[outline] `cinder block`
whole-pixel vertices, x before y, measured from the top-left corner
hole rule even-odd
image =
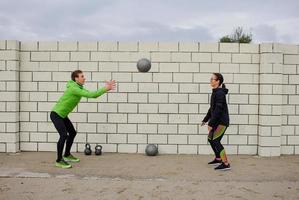
[[[138,45],[138,43],[134,42],[119,42],[118,45],[118,50],[121,51],[137,51]]]
[[[70,53],[68,52],[51,52],[51,61],[69,61],[70,59]]]
[[[184,114],[170,114],[169,117],[169,124],[184,124],[188,123],[188,115]]]
[[[148,92],[146,93],[158,92],[158,83],[139,83],[139,92]]]
[[[127,121],[127,114],[120,114],[108,113],[108,123],[127,123],[128,119]],[[129,115],[130,117],[130,114]],[[129,122],[130,124],[130,121]]]
[[[249,146],[245,145],[241,145],[239,146],[238,147],[238,154],[252,155],[256,155],[257,153],[257,146]]]
[[[35,142],[21,142],[20,145],[20,150],[23,151],[37,151],[37,143]]]
[[[116,124],[108,124],[104,123],[106,124],[97,124],[97,132],[102,133],[116,133]]]
[[[169,83],[171,84],[165,83],[159,83],[159,92],[162,93],[160,92],[165,93],[163,92],[170,93],[177,93],[178,91],[178,84],[176,83]]]
[[[168,135],[168,144],[187,144],[187,135]]]
[[[212,53],[212,62],[221,63],[230,63],[232,62],[232,58],[231,54],[227,53]]]
[[[110,52],[91,52],[90,55],[91,61],[102,61],[100,62],[108,61],[112,61],[111,54]]]
[[[171,62],[171,53],[167,52],[154,52],[152,53],[151,54],[151,61],[154,62]]]
[[[118,106],[118,112],[123,113],[121,112],[126,113],[137,113],[137,104],[127,103],[119,103]]]
[[[137,145],[135,144],[119,144],[118,147],[118,152],[121,153],[137,153]]]
[[[200,63],[200,72],[211,72],[209,73],[219,72],[219,64],[217,63]],[[211,74],[208,75],[211,76]],[[209,79],[206,80],[209,81]]]
[[[179,63],[159,63],[159,72],[179,72]],[[156,75],[158,74],[154,74],[154,76]]]
[[[33,142],[47,142],[47,133],[38,132],[38,133],[33,132],[31,133],[30,134],[30,141]]]
[[[247,144],[247,136],[245,135],[230,135],[228,136],[229,142],[229,144]]]
[[[279,156],[280,156],[280,147],[263,147],[259,146],[258,149],[258,155],[264,157]]]
[[[147,135],[137,134],[129,134],[128,137],[128,143],[142,144],[146,144],[147,142]]]
[[[87,117],[88,117],[87,121],[88,119],[88,122],[94,123],[92,122],[107,122],[107,114],[105,113],[88,113]],[[83,117],[82,115],[81,119]]]
[[[212,62],[212,54],[210,53],[192,53],[191,58],[192,56],[192,62]]]
[[[50,52],[31,52],[31,61],[50,61]]]
[[[223,63],[225,64],[220,64],[220,72],[223,73],[239,73],[240,71],[240,69],[239,64],[227,64]]]
[[[199,63],[180,63],[180,72],[199,72]]]
[[[108,101],[111,102],[127,102],[127,94],[125,93],[109,93],[107,94],[108,96]]]
[[[89,61],[90,59],[90,53],[88,52],[71,52],[71,61]]]
[[[148,118],[146,114],[133,114],[129,113],[128,116],[128,123],[147,123],[147,118]]]
[[[21,44],[21,51],[38,51],[38,42],[32,42],[26,41],[28,42],[23,42],[19,43]]]
[[[299,64],[299,55],[284,55],[284,63],[287,64]]]
[[[198,132],[198,125],[193,125],[189,124],[187,125],[179,125],[179,129],[178,133],[181,134],[197,134]]]
[[[199,50],[199,46],[197,42],[180,42],[179,45],[179,51],[186,52],[198,52]]]
[[[178,43],[174,42],[159,42],[159,51],[178,51]]]
[[[180,104],[179,107],[179,113],[198,113],[198,104]]]
[[[157,125],[155,124],[138,124],[138,133],[145,133],[149,134],[153,133],[157,133]]]
[[[150,73],[134,73],[133,76],[133,82],[152,82],[153,78],[152,74]]]
[[[57,51],[58,49],[58,42],[54,41],[50,42],[38,42],[38,47],[39,51]]]
[[[178,133],[178,130],[177,125],[161,124],[159,124],[158,127],[158,133],[161,134],[174,134]]]
[[[158,146],[160,155],[161,154],[177,154],[178,150],[177,145],[168,145],[161,144],[159,145]]]
[[[107,72],[118,71],[118,63],[114,62],[100,62],[99,65],[99,71],[103,72]]]
[[[57,151],[57,143],[38,143],[38,151],[48,151],[53,152]],[[71,147],[74,148],[74,147],[75,146]]]
[[[235,63],[251,63],[251,54],[232,54],[232,62]]]
[[[175,82],[179,82],[179,83],[183,82],[184,83],[188,83],[193,81],[193,74],[191,73],[173,73],[173,81]]]
[[[158,43],[156,42],[139,42],[139,51],[158,51]]]
[[[188,94],[169,94],[169,103],[188,103]]]
[[[159,104],[159,113],[178,113],[178,104]]]
[[[133,103],[147,103],[148,99],[148,94],[131,93],[130,93],[128,95],[128,102]]]
[[[239,43],[219,43],[220,52],[239,52]]]
[[[148,135],[148,143],[157,144],[167,144],[167,135]]]
[[[166,94],[149,94],[149,103],[167,103],[168,101],[168,95]]]
[[[81,51],[97,51],[97,42],[78,42],[78,50]]]
[[[271,63],[274,64],[281,64],[283,61],[283,55],[279,53],[265,53],[260,55],[260,63],[263,64]],[[286,59],[285,62],[287,64],[292,64],[290,63],[289,63]]]
[[[153,76],[153,82],[172,82],[172,73],[154,73]]]
[[[97,103],[84,103],[80,102],[82,103],[78,104],[78,112],[97,112]]]
[[[168,122],[167,115],[168,114],[149,114],[148,117],[148,123],[160,123],[158,124],[166,123]]]
[[[135,124],[118,124],[117,129],[118,127],[117,131],[118,129],[118,133],[137,133],[137,125]]]
[[[189,102],[192,103],[208,103],[209,99],[209,98],[208,94],[189,94]]]
[[[218,52],[218,43],[201,43],[200,42],[199,47],[200,52]]]
[[[125,134],[109,134],[107,135],[108,137],[108,143],[116,143],[114,144],[123,143],[127,143],[127,135]]]
[[[99,52],[100,51],[117,51],[117,48],[118,44],[119,43],[115,42],[102,41],[98,43]]]
[[[78,49],[78,42],[59,42],[59,51],[77,51]]]
[[[171,53],[171,61],[174,62],[191,62],[191,53],[181,52],[177,53]]]
[[[139,104],[139,105],[138,109],[139,113],[157,113],[158,111],[158,104]]]
[[[259,44],[240,44],[240,52],[243,53],[259,53]]]

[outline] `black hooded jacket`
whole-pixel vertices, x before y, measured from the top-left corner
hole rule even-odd
[[[226,100],[226,94],[228,93],[228,89],[224,88],[215,88],[212,93],[210,101],[210,107],[204,119],[203,118],[203,122],[207,122],[209,121],[208,125],[212,127],[216,127],[221,124],[222,125],[229,126],[229,117],[228,108]]]

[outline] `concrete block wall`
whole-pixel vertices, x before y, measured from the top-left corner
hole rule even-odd
[[[0,41],[0,152],[15,152],[19,151],[20,147],[19,138],[20,138],[19,131],[19,75],[19,47],[20,43],[17,41]]]
[[[83,151],[85,143],[102,144],[105,152],[143,153],[147,143],[158,144],[160,153],[175,154],[212,154],[211,149],[207,142],[207,128],[198,126],[208,110],[211,91],[209,80],[212,72],[219,72],[223,74],[229,90],[228,99],[231,123],[223,139],[228,154],[246,154],[268,156],[274,156],[282,154],[298,154],[299,141],[297,127],[299,123],[297,110],[298,88],[298,46],[278,44],[251,44],[156,42],[19,42],[19,48],[14,50],[20,55],[14,60],[18,69],[15,81],[20,86],[13,92],[21,97],[13,102],[21,108],[13,112],[19,117],[14,124],[5,122],[11,104],[4,99],[0,101],[2,110],[0,119],[2,126],[0,138],[5,138],[9,130],[14,130],[16,145],[22,151],[55,151],[58,135],[49,117],[49,112],[63,92],[72,71],[78,69],[83,70],[87,78],[86,89],[94,90],[104,85],[104,80],[114,79],[118,82],[117,89],[96,99],[83,99],[77,108],[69,116],[78,132],[72,151]],[[149,73],[137,73],[136,63],[139,58],[149,58],[153,64]],[[11,56],[5,53],[1,53],[1,69],[11,72],[11,65],[6,65]],[[3,75],[1,91],[7,93],[11,75]],[[8,141],[0,139],[0,150],[6,153]],[[1,41],[1,52],[7,52],[7,44],[13,41]]]

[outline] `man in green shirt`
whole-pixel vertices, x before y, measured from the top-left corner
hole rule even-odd
[[[85,82],[85,78],[83,73],[81,70],[77,70],[71,73],[71,79],[73,80],[68,81],[64,93],[53,108],[50,114],[50,117],[52,121],[60,136],[57,145],[57,155],[56,166],[62,168],[69,168],[73,167],[67,162],[80,162],[79,158],[74,157],[70,152],[74,139],[77,133],[71,121],[69,120],[68,115],[78,104],[82,97],[91,98],[96,98],[109,91],[115,89],[115,80],[106,81],[105,87],[101,88],[96,91],[90,91],[86,90],[83,86]],[[66,147],[64,156],[62,156],[65,142],[66,143]]]

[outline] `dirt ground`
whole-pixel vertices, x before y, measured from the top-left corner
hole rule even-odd
[[[299,199],[299,156],[286,156],[270,158],[262,158],[255,156],[229,156],[232,168],[230,171],[215,171],[213,167],[206,164],[213,156],[189,155],[162,155],[154,157],[149,157],[138,154],[105,154],[101,156],[86,156],[82,154],[74,154],[81,158],[81,162],[74,164],[72,169],[59,169],[54,167],[55,156],[54,152],[37,153],[33,152],[24,152],[16,154],[0,154],[0,200],[38,200],[47,199],[64,200],[69,199],[73,200],[88,199],[117,199],[121,200],[128,199],[178,199],[182,200],[193,199],[229,199],[254,200],[261,199],[265,200],[286,199]]]

